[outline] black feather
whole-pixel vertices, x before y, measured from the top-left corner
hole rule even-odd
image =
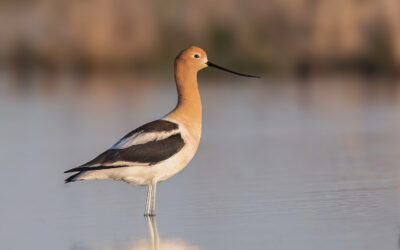
[[[93,160],[81,166],[65,171],[65,173],[80,171],[95,170],[108,168],[123,167],[127,166],[106,166],[118,161],[131,162],[148,163],[149,165],[153,165],[161,161],[165,160],[169,158],[181,150],[185,143],[182,138],[180,133],[179,133],[162,140],[156,141],[151,141],[144,144],[140,144],[131,146],[123,149],[110,149],[101,154]],[[101,166],[91,167],[90,166],[96,164],[101,164]]]
[[[73,182],[74,180],[73,179],[80,174],[80,173],[81,172],[77,173],[71,176],[66,179],[65,178],[65,183]]]
[[[164,156],[165,154],[169,155],[173,149],[162,149],[162,147],[160,152],[154,151],[157,147],[153,142],[148,142],[151,144],[136,145],[140,147],[133,146],[123,149],[110,149],[104,152],[98,156],[94,159],[78,167],[66,171],[63,173],[75,172],[95,164],[99,164],[114,162],[119,159],[124,158],[131,159],[137,162],[147,162],[146,160],[151,158],[152,162],[148,162],[150,164],[154,164],[154,160],[159,161],[165,158]],[[130,132],[117,142],[117,144],[123,140],[134,135],[134,134],[142,132],[146,133],[155,132],[166,132],[178,129],[179,125],[175,123],[169,121],[163,120],[156,120],[145,124]],[[182,142],[177,141],[178,144],[174,147],[178,150],[174,153],[178,152],[181,147],[179,146],[183,141],[181,137]],[[167,142],[163,142],[156,145],[171,144]],[[153,155],[155,157],[150,157],[149,153]]]

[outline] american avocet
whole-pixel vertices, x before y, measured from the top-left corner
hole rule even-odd
[[[247,77],[258,77],[232,71],[209,62],[205,51],[198,47],[192,46],[179,54],[175,60],[174,68],[175,78],[178,94],[178,102],[176,108],[161,119],[148,123],[127,134],[109,149],[90,161],[78,167],[69,170],[64,173],[78,172],[66,179],[66,183],[75,181],[95,179],[103,179],[122,180],[133,185],[148,185],[148,193],[145,212],[146,216],[155,215],[156,184],[169,178],[183,169],[193,157],[197,150],[201,136],[202,116],[202,108],[197,79],[197,72],[206,67],[214,67],[235,74]]]

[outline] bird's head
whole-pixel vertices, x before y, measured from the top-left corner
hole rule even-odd
[[[213,67],[230,73],[246,77],[252,77],[259,78],[259,76],[255,76],[236,72],[222,67],[208,61],[207,55],[205,51],[204,50],[200,48],[195,46],[192,46],[180,52],[177,57],[175,61],[175,68],[179,67],[177,66],[179,65],[184,67],[182,68],[194,70],[197,72],[207,67]]]
[[[208,61],[206,52],[202,49],[198,47],[194,46],[192,46],[180,52],[175,61],[175,64],[179,64],[183,65],[187,68],[194,69],[196,72],[208,66],[207,63]]]

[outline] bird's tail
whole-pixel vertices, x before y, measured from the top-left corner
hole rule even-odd
[[[82,172],[78,172],[78,173],[72,175],[66,179],[65,178],[65,183],[73,182],[79,180],[79,176],[83,173]]]

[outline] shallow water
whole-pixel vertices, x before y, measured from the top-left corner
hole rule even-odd
[[[400,167],[400,84],[378,81],[366,82],[356,79],[334,79],[305,82],[243,79],[228,76],[211,82],[200,76],[200,87],[204,108],[204,123],[202,140],[197,154],[185,170],[169,180],[158,185],[156,226],[159,249],[346,249],[353,250],[399,249],[400,217]],[[170,84],[161,84],[154,80],[134,78],[130,76],[94,76],[83,79],[68,75],[54,77],[35,75],[22,78],[2,73],[0,79],[0,155],[2,162],[0,188],[0,249],[146,249],[152,244],[150,228],[143,217],[147,188],[130,186],[122,182],[104,181],[89,181],[65,185],[63,171],[85,162],[104,150],[129,131],[145,122],[158,118],[175,106],[176,96],[172,78],[164,80]]]

